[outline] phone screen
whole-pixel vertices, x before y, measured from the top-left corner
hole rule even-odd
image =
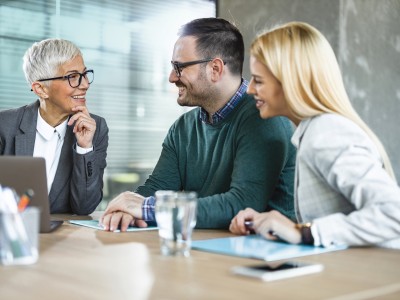
[[[266,281],[270,281],[275,280],[308,274],[319,272],[323,270],[323,265],[319,264],[314,264],[299,262],[289,261],[284,262],[268,263],[262,265],[242,266],[237,266],[232,269],[233,273],[240,275],[255,277]]]
[[[279,264],[271,265],[273,264],[267,265],[263,265],[251,266],[250,268],[257,270],[264,271],[271,271],[269,272],[285,270],[301,267],[302,266],[297,263],[287,262]]]

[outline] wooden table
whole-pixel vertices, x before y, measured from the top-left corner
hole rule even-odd
[[[322,263],[325,267],[324,272],[273,282],[264,282],[231,274],[230,267],[237,265],[244,265],[262,263],[257,260],[227,256],[192,250],[191,257],[167,257],[160,254],[157,230],[149,231],[122,233],[111,233],[65,223],[53,233],[40,235],[40,256],[37,263],[29,266],[0,266],[0,300],[21,299],[81,300],[86,299],[169,299],[174,300],[179,299],[282,299],[400,299],[400,251],[377,248],[358,248],[299,258],[298,261],[317,262]],[[230,232],[217,230],[195,230],[193,240],[231,236]],[[64,219],[78,218],[64,215]]]

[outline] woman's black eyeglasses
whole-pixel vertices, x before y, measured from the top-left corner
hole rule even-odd
[[[51,78],[36,80],[41,82],[43,81],[56,80],[63,79],[67,79],[69,83],[69,85],[73,88],[80,86],[83,76],[90,85],[93,82],[94,78],[94,71],[92,70],[88,70],[80,74],[79,72],[69,74],[69,75]]]

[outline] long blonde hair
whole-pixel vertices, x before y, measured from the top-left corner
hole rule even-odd
[[[389,175],[396,180],[389,158],[383,146],[377,137],[362,120],[351,104],[344,85],[339,66],[332,48],[327,40],[317,29],[306,23],[298,22],[290,22],[274,28],[258,36],[253,42],[250,49],[250,54],[267,67],[282,85],[289,108],[295,117],[301,120],[325,113],[336,113],[348,118],[360,126],[368,135],[376,145],[382,157],[384,166]]]

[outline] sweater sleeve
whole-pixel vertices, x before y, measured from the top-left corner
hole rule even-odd
[[[146,197],[153,196],[157,190],[173,190],[178,191],[182,189],[182,186],[180,178],[179,165],[178,159],[173,137],[175,128],[175,123],[170,129],[163,143],[162,148],[161,154],[157,163],[152,173],[146,181],[144,185],[138,187],[135,192],[136,192]]]

